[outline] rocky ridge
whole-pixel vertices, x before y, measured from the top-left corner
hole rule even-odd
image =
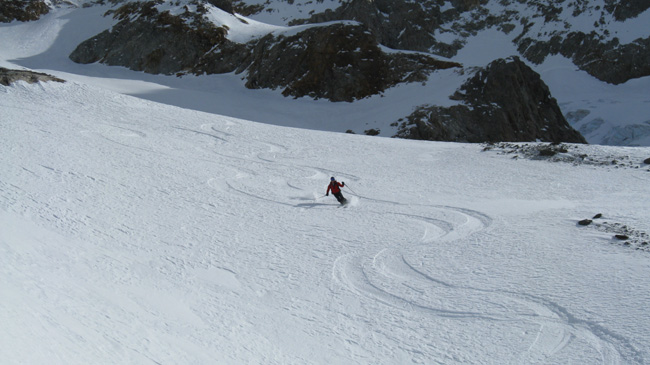
[[[0,2],[0,23],[8,23],[15,20],[22,21],[29,21],[38,20],[43,15],[48,13],[50,9],[47,3],[41,0],[31,1],[25,1],[9,0]]]
[[[643,0],[620,1],[610,0],[556,0],[548,2],[533,0],[455,0],[447,1],[425,0],[421,1],[399,0],[351,0],[339,2],[331,0],[329,10],[320,9],[312,2],[290,2],[301,11],[285,21],[289,24],[304,24],[338,20],[353,20],[366,24],[383,44],[396,49],[413,50],[451,58],[467,47],[481,47],[474,41],[489,36],[499,40],[494,43],[505,48],[498,57],[518,55],[539,71],[550,56],[558,55],[550,63],[566,58],[579,69],[603,82],[616,85],[627,84],[650,76],[650,31],[646,23],[650,16],[650,2]],[[622,110],[613,105],[627,103],[630,97],[620,95],[606,98],[562,100],[562,109],[570,123],[593,143],[632,146],[647,145],[650,134],[650,120],[641,116],[647,112],[647,99],[629,106],[637,112],[629,115],[621,114]],[[286,12],[287,3],[283,1],[267,1],[256,11],[269,14]],[[513,47],[507,47],[507,42],[511,42]],[[583,79],[577,72],[576,79]]]
[[[277,36],[269,35],[256,42],[253,46],[252,59],[248,67],[247,88],[273,88],[282,87],[284,96],[324,98],[334,101],[352,101],[381,93],[388,88],[404,82],[424,82],[429,74],[437,70],[452,68],[461,68],[460,64],[438,60],[427,55],[401,53],[387,54],[381,50],[375,37],[365,26],[357,23],[344,24],[336,23],[328,26],[311,28],[292,36]]]
[[[235,15],[239,12],[250,14],[269,10],[274,2],[248,3],[244,0],[149,0],[143,1],[111,0],[112,9],[104,15],[115,19],[112,27],[81,43],[70,55],[70,59],[81,64],[99,62],[151,73],[168,75],[237,73],[242,74],[248,88],[281,89],[284,96],[322,98],[337,102],[350,102],[379,94],[400,83],[427,82],[431,74],[439,70],[454,68],[460,73],[476,72],[458,63],[438,59],[434,55],[454,55],[464,44],[464,39],[484,29],[495,27],[505,33],[513,32],[514,41],[521,45],[535,29],[529,19],[519,18],[516,10],[503,11],[495,15],[494,2],[483,0],[425,0],[418,2],[403,0],[363,0],[341,1],[340,5],[321,13],[311,12],[308,18],[289,20],[292,25],[304,24],[288,32],[274,31],[240,43],[231,40],[229,27],[214,20],[215,8],[246,24],[246,19]],[[396,122],[397,137],[471,142],[544,140],[584,143],[584,139],[568,125],[540,77],[517,58],[497,60],[478,71],[451,98],[460,103],[453,107],[421,106],[404,120]],[[530,2],[501,0],[500,5],[537,6],[539,13],[554,22],[555,7]],[[530,59],[543,59],[543,46],[529,45],[522,54]],[[618,10],[617,17],[630,17],[639,12],[639,6]],[[414,52],[388,52],[382,46]],[[611,67],[603,67],[616,79],[618,72]],[[449,42],[448,34],[459,36]],[[642,73],[644,68],[630,66]],[[588,67],[598,67],[590,61]],[[617,12],[613,7],[609,14]]]
[[[285,96],[323,98],[333,101],[352,101],[378,94],[399,83],[425,81],[428,75],[436,70],[462,66],[456,63],[438,60],[429,55],[401,53],[388,54],[382,51],[376,38],[364,25],[354,22],[338,22],[327,25],[309,27],[293,35],[270,34],[243,44],[227,40],[228,26],[211,23],[205,16],[212,3],[191,1],[174,15],[168,10],[157,10],[162,1],[128,2],[106,14],[118,21],[111,30],[107,30],[80,44],[69,57],[75,62],[84,64],[98,62],[150,73],[175,74],[189,73],[198,74],[215,74],[246,71],[246,86],[250,88],[281,88]],[[232,9],[222,4],[219,8]]]
[[[612,24],[635,18],[650,8],[650,2],[643,0],[632,0],[621,3],[614,0],[589,1],[579,0],[558,0],[551,2],[542,2],[535,0],[424,0],[416,2],[408,0],[350,0],[341,2],[333,9],[318,13],[309,10],[309,17],[287,19],[288,25],[314,24],[332,21],[352,20],[364,24],[380,44],[395,49],[418,51],[451,58],[464,46],[467,39],[481,31],[493,28],[510,35],[521,56],[534,63],[541,63],[550,55],[559,54],[571,59],[579,67],[600,80],[618,85],[632,79],[650,75],[650,37],[641,37],[632,40],[622,41],[608,30]],[[215,6],[227,12],[248,15],[277,11],[278,3],[307,7],[310,2],[297,2],[286,0],[251,2],[244,0],[199,0],[189,2],[200,13],[203,3]],[[41,1],[15,1],[4,2],[0,7],[0,21],[33,20],[48,12],[47,2]],[[572,19],[580,19],[580,22],[593,21],[593,25],[578,27],[572,24]],[[123,4],[126,0],[112,0],[111,3]],[[150,3],[161,4],[164,0],[155,0]],[[143,24],[134,23],[133,27],[137,28]]]
[[[521,55],[531,62],[540,63],[549,55],[560,54],[572,60],[581,69],[602,81],[618,84],[631,79],[650,75],[650,65],[647,61],[650,57],[650,37],[642,37],[626,43],[622,42],[608,30],[609,24],[637,17],[650,7],[650,2],[642,0],[620,2],[612,0],[604,0],[602,5],[598,1],[562,0],[543,2],[532,0],[455,0],[450,2],[435,0],[426,0],[415,2],[407,0],[350,0],[342,3],[339,8],[311,15],[308,19],[293,19],[290,24],[316,23],[337,20],[355,20],[367,25],[382,44],[392,48],[427,52],[446,57],[452,57],[463,47],[467,38],[483,30],[493,28],[511,36]],[[585,29],[574,29],[571,20],[579,17],[593,19],[593,25]]]
[[[524,64],[517,56],[504,60],[497,60],[480,69],[454,94],[453,98],[462,102],[462,104],[446,108],[433,106],[419,108],[406,118],[399,127],[398,137],[431,140],[469,142],[527,141],[548,141],[586,143],[585,139],[571,127],[563,116],[555,99],[551,96],[548,88],[537,73]]]
[[[179,15],[172,15],[170,11],[160,11],[156,8],[162,1],[150,1],[148,2],[128,2],[113,10],[108,11],[104,16],[112,16],[117,22],[111,30],[107,30],[81,43],[70,55],[70,59],[78,63],[85,64],[99,62],[110,65],[123,66],[133,70],[156,74],[170,74],[190,70],[198,63],[202,62],[202,57],[216,46],[226,42],[227,27],[214,25],[202,16],[207,11],[203,3],[195,2],[196,11],[191,11],[187,5]]]

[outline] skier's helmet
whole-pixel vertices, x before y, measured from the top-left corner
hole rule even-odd
[[[331,181],[336,181],[335,177],[331,177]]]

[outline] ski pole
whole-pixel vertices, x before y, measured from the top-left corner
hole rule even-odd
[[[348,188],[349,191],[358,196],[360,194],[358,194],[346,184],[345,187]]]

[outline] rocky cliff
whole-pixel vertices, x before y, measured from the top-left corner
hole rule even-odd
[[[608,82],[619,83],[630,78],[650,74],[646,56],[648,39],[639,39],[624,44],[614,37],[608,37],[604,28],[589,33],[566,26],[553,27],[553,31],[540,36],[541,24],[562,24],[567,7],[572,7],[577,15],[601,10],[603,18],[629,19],[647,8],[644,2],[635,1],[619,8],[609,0],[604,0],[607,6],[598,9],[585,2],[556,1],[549,4],[531,0],[421,0],[372,0],[330,1],[328,10],[322,11],[325,2],[220,0],[113,0],[107,3],[112,8],[104,15],[114,20],[113,26],[83,42],[70,55],[70,59],[81,64],[99,62],[151,73],[170,75],[239,73],[248,88],[280,89],[284,96],[322,98],[335,102],[351,102],[378,94],[401,84],[430,82],[431,75],[441,70],[454,69],[461,74],[474,72],[472,68],[440,58],[454,56],[471,36],[491,27],[508,35],[528,62],[541,62],[550,54],[564,54],[585,70]],[[583,138],[568,125],[548,89],[538,75],[517,58],[498,60],[478,71],[450,97],[460,104],[447,108],[436,106],[434,100],[426,106],[418,107],[396,130],[398,137],[472,142],[533,140],[583,142]],[[247,18],[237,14],[251,15],[274,12],[273,5],[285,7],[305,6],[304,16],[288,15],[285,22],[293,27],[276,27],[242,40],[236,33],[242,24],[248,25]]]
[[[80,44],[69,57],[75,62],[84,64],[98,62],[150,73],[175,74],[181,73],[212,74],[235,72],[246,72],[246,86],[250,88],[281,88],[285,96],[323,98],[333,101],[352,101],[380,93],[388,88],[404,82],[422,82],[435,70],[462,66],[457,63],[442,61],[425,54],[383,52],[375,35],[363,24],[346,22],[308,27],[294,34],[270,34],[243,44],[227,40],[228,27],[212,23],[205,17],[210,3],[195,2],[196,12],[186,7],[184,12],[174,15],[168,10],[160,12],[157,8],[158,2],[129,2],[106,14],[118,20],[115,26]],[[221,1],[220,8],[232,9]]]
[[[283,87],[283,95],[296,97],[307,96],[315,98],[326,98],[332,101],[351,101],[380,93],[388,88],[404,82],[421,82],[427,79],[428,74],[436,70],[462,66],[456,63],[441,61],[427,55],[398,53],[388,54],[381,50],[375,37],[366,27],[360,24],[346,24],[336,23],[328,26],[311,28],[292,36],[267,36],[257,42],[253,48],[251,64],[248,69],[247,86],[251,88],[270,88]]]
[[[159,11],[156,7],[159,2],[129,2],[112,11],[107,12],[106,16],[111,16],[118,21],[111,30],[107,30],[81,43],[69,57],[75,62],[83,64],[98,62],[107,64],[127,67],[134,70],[157,74],[171,74],[184,71],[192,70],[205,54],[226,41],[227,29],[209,22],[202,16],[206,10],[204,6],[197,7],[196,11],[190,11],[188,6],[179,15],[172,15],[170,11]]]
[[[51,8],[42,0],[27,1],[23,0],[5,0],[0,2],[0,22],[8,23],[15,20],[22,21],[31,21],[39,19],[43,14],[47,14]]]
[[[551,96],[548,88],[537,74],[516,57],[505,59],[495,60],[486,67],[478,70],[452,97],[462,103],[448,108],[434,106],[420,107],[400,124],[397,136],[403,138],[466,142],[529,141],[540,141],[586,143],[585,139],[570,126],[562,114],[555,99]]]
[[[576,65],[600,80],[616,84],[632,79],[650,75],[650,37],[641,37],[625,43],[608,31],[614,23],[636,17],[650,7],[650,1],[644,0],[619,1],[605,0],[603,7],[596,2],[560,0],[544,2],[529,0],[454,0],[449,2],[433,0],[412,1],[404,0],[352,0],[345,2],[337,9],[315,14],[306,19],[294,19],[291,24],[316,23],[337,20],[354,20],[366,24],[373,32],[381,43],[392,48],[430,52],[437,55],[452,57],[458,50],[462,49],[467,38],[485,29],[494,28],[507,34],[513,32],[513,43],[517,45],[520,54],[531,62],[540,63],[549,55],[560,54],[573,60]],[[573,24],[573,18],[578,23],[593,21],[593,25],[578,27]]]

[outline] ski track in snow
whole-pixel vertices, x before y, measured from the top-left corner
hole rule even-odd
[[[54,308],[31,303],[26,310],[40,317],[38,321],[28,321],[22,332],[32,334],[46,328],[44,343],[65,353],[83,352],[123,362],[209,362],[220,351],[200,352],[216,343],[229,343],[232,348],[218,360],[232,363],[252,358],[264,363],[311,363],[309,348],[323,348],[332,363],[405,362],[471,363],[495,357],[506,363],[560,363],[568,358],[610,364],[644,362],[644,357],[631,340],[594,321],[585,320],[551,299],[512,289],[496,289],[442,275],[450,268],[439,266],[455,259],[447,248],[457,246],[469,250],[488,249],[508,227],[494,222],[500,219],[479,210],[445,204],[399,201],[391,193],[367,192],[372,178],[400,168],[398,163],[376,159],[374,168],[356,170],[341,164],[350,155],[364,156],[366,146],[329,147],[330,135],[257,125],[233,119],[198,114],[172,115],[165,121],[166,106],[154,117],[128,105],[128,97],[114,97],[72,118],[59,106],[65,102],[92,105],[83,95],[56,97],[37,90],[35,103],[49,111],[46,118],[39,109],[23,110],[25,122],[14,120],[1,126],[23,143],[12,145],[9,152],[30,157],[5,166],[11,169],[6,181],[0,180],[3,209],[32,217],[40,224],[84,243],[60,238],[46,248],[46,269],[56,273],[51,278],[21,277],[22,265],[41,265],[10,245],[0,245],[4,257],[14,257],[4,269],[12,282],[31,282],[30,295],[46,303],[56,301]],[[340,210],[333,197],[321,198],[331,175],[349,183],[344,192],[352,204]],[[441,164],[445,144],[417,150],[422,161]],[[50,88],[64,95],[76,86],[19,86],[10,92]],[[127,107],[129,120],[112,111],[110,104]],[[372,140],[378,154],[392,141]],[[131,332],[148,331],[165,334],[135,338]],[[99,304],[99,316],[84,307]],[[94,288],[94,282],[109,283],[107,288]],[[8,181],[20,175],[22,186]],[[70,144],[69,149],[57,148],[61,142]],[[288,320],[301,324],[284,328]],[[170,343],[181,346],[175,353]],[[287,336],[295,328],[301,333]],[[297,138],[314,138],[297,143]],[[104,346],[93,352],[96,343]]]
[[[519,357],[522,362],[546,362],[552,360],[553,356],[580,340],[579,345],[597,353],[603,363],[621,363],[620,349],[630,355],[638,356],[625,339],[611,334],[596,324],[578,320],[561,307],[549,301],[522,293],[492,291],[450,284],[416,268],[405,256],[415,261],[435,252],[432,243],[450,244],[479,234],[490,227],[493,218],[478,211],[448,206],[425,206],[436,214],[423,216],[379,210],[365,214],[388,216],[399,215],[425,226],[425,232],[417,245],[406,248],[387,247],[368,257],[351,254],[342,255],[335,260],[332,277],[338,284],[358,295],[402,311],[419,312],[426,316],[461,320],[499,322],[506,328],[516,322],[523,326],[537,326],[537,334],[525,353]],[[278,157],[290,150],[287,146],[275,143],[261,142],[267,149],[254,155],[259,161],[250,158],[247,162],[270,164],[275,167],[281,166],[292,167],[297,165],[282,162]],[[246,188],[227,181],[226,186],[232,191],[246,197],[268,203],[295,206],[294,204],[265,197]],[[343,175],[342,173],[313,166],[305,166],[305,171],[325,180],[328,175]],[[361,197],[365,202],[386,207],[406,206],[397,202]],[[315,207],[317,203],[304,203],[297,205]],[[347,175],[347,179],[360,180],[357,176]],[[440,307],[429,303],[433,297]],[[287,186],[297,190],[301,189],[286,182]],[[211,127],[211,131],[226,134]],[[455,298],[464,298],[460,304]],[[223,141],[227,140],[208,135]]]
[[[522,326],[537,326],[537,334],[525,353],[521,354],[518,360],[524,363],[548,362],[553,360],[553,356],[580,341],[579,345],[597,353],[602,363],[613,364],[623,362],[619,349],[625,352],[628,358],[640,358],[640,354],[624,338],[614,335],[599,325],[577,319],[560,306],[547,300],[522,293],[486,290],[469,286],[452,284],[434,277],[435,268],[429,268],[423,263],[426,255],[435,255],[435,244],[457,244],[474,236],[478,236],[491,226],[492,218],[478,211],[446,206],[430,206],[431,211],[437,213],[428,217],[396,213],[420,222],[426,228],[423,237],[412,246],[402,244],[385,248],[374,254],[366,256],[351,254],[342,255],[335,261],[332,278],[342,287],[360,296],[405,312],[419,312],[429,321],[442,318],[463,321],[484,321],[488,323],[501,323],[505,331],[516,323]],[[420,262],[419,269],[412,262]],[[395,206],[402,204],[392,201]]]

